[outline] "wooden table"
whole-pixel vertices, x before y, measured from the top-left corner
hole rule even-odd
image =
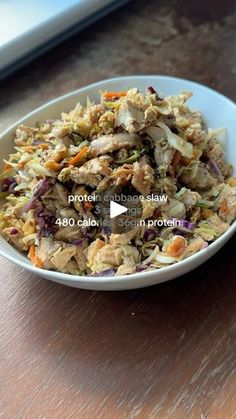
[[[129,292],[95,292],[75,290],[36,277],[0,258],[0,299],[1,345],[0,368],[1,397],[0,416],[7,419],[16,418],[165,418],[231,419],[236,417],[236,324],[235,237],[214,258],[193,272],[169,283],[146,289]],[[234,1],[218,1],[190,2],[186,0],[145,2],[138,0],[129,4],[45,55],[3,82],[0,91],[0,131],[27,112],[55,96],[103,78],[127,74],[158,73],[190,78],[210,85],[234,99],[236,98],[236,6]]]

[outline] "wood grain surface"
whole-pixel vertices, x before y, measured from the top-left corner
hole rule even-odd
[[[0,417],[8,419],[15,418],[117,418],[236,419],[236,294],[235,251],[235,236],[215,257],[191,273],[169,283],[141,290],[125,292],[94,292],[72,289],[35,277],[0,257]],[[193,79],[209,85],[236,100],[236,1],[146,1],[138,0],[130,3],[61,45],[2,82],[0,93],[0,127],[1,131],[27,112],[54,97],[99,79],[126,74],[166,74]]]

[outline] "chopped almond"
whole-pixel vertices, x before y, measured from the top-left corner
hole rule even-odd
[[[184,238],[180,236],[178,236],[173,239],[171,243],[167,246],[166,251],[171,257],[179,257],[184,251],[186,247],[186,242]]]
[[[212,216],[214,216],[215,212],[214,214],[213,210],[207,208],[203,208],[205,209],[202,209],[201,214],[202,218],[205,220],[211,217]]]
[[[44,163],[44,167],[50,170],[55,171],[59,171],[61,167],[61,165],[55,161],[53,160],[49,160]]]
[[[228,178],[225,182],[226,183],[230,186],[232,187],[236,187],[236,177],[230,177],[232,178]]]
[[[83,206],[84,210],[90,210],[94,208],[94,205],[90,202],[84,202]]]
[[[23,227],[23,230],[26,235],[32,234],[35,233],[36,229],[36,223],[35,219],[28,219],[25,223]]]
[[[54,156],[54,160],[58,163],[62,161],[66,156],[67,158],[67,151],[68,150],[64,149],[60,151],[59,151],[55,157]]]

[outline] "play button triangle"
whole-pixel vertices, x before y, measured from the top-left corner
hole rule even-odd
[[[128,211],[128,209],[122,205],[119,204],[113,201],[110,201],[110,218],[114,218],[121,214],[122,214]]]

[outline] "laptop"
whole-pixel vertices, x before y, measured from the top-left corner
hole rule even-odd
[[[128,0],[23,0],[0,0],[0,78],[4,77],[44,52],[105,15],[125,3]]]

